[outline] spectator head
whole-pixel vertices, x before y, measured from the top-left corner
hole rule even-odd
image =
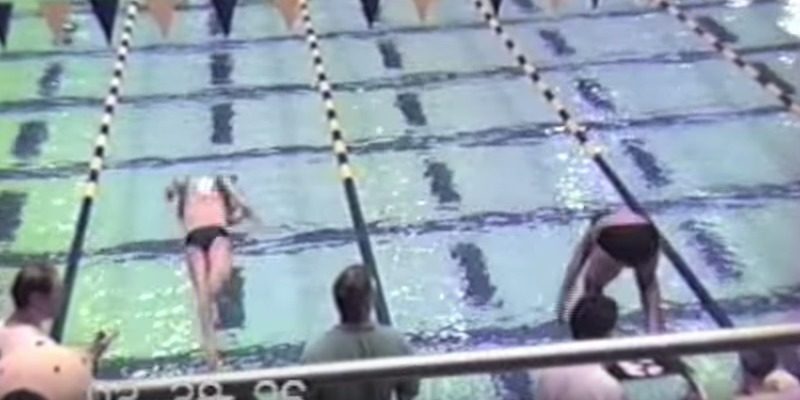
[[[341,322],[345,324],[355,324],[368,322],[370,318],[372,309],[373,295],[372,279],[369,273],[365,267],[360,265],[354,265],[345,269],[336,279],[333,289],[335,302],[339,312]]]
[[[617,304],[611,299],[602,295],[589,295],[581,298],[576,305],[571,313],[569,323],[572,334],[575,339],[597,339],[607,337],[610,335],[616,324],[618,316]]]
[[[62,285],[56,269],[50,265],[40,264],[25,266],[18,272],[12,285],[11,294],[16,310],[33,310],[42,313],[49,317],[56,315],[60,305],[62,294]]]
[[[88,358],[77,352],[57,345],[46,344],[21,351],[12,352],[4,356],[0,361],[0,400],[85,400],[91,383],[91,364]]]
[[[740,362],[743,373],[759,381],[763,381],[766,377],[778,367],[778,358],[776,353],[772,350],[766,349],[759,350],[747,351],[740,353]]]

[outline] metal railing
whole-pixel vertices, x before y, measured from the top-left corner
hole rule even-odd
[[[585,341],[580,341],[501,349],[364,360],[189,376],[183,377],[117,381],[99,381],[94,388],[100,399],[166,399],[216,386],[227,396],[237,399],[259,398],[253,394],[266,387],[276,387],[288,381],[298,381],[319,383],[359,381],[407,377],[423,378],[549,367],[585,363],[602,363],[643,358],[676,357],[682,355],[739,351],[745,349],[788,346],[800,344],[800,323],[752,328],[743,328]]]

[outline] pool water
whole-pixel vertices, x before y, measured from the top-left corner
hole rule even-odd
[[[279,13],[260,1],[240,0],[230,39],[220,37],[209,4],[191,0],[179,11],[170,37],[163,40],[152,17],[140,15],[98,198],[93,213],[67,327],[67,342],[87,343],[99,328],[121,332],[99,374],[107,379],[170,376],[205,371],[189,281],[182,259],[180,231],[172,209],[164,200],[164,188],[174,177],[212,173],[233,174],[264,224],[244,227],[236,237],[236,275],[221,334],[228,370],[294,364],[304,344],[336,322],[329,286],[342,267],[360,260],[329,143],[322,106],[312,85],[311,61],[299,30],[288,32]],[[419,23],[413,1],[385,1],[382,22],[367,30],[358,0],[316,1],[310,3],[352,158],[361,200],[394,324],[409,336],[420,353],[512,346],[566,340],[566,332],[554,322],[556,292],[573,248],[592,211],[621,204],[620,197],[572,139],[562,133],[557,118],[467,0],[443,0],[434,5],[429,23]],[[505,0],[501,19],[577,119],[593,127],[589,136],[738,326],[792,320],[800,304],[798,264],[791,249],[800,233],[800,165],[794,155],[800,144],[800,119],[670,15],[631,1],[607,0],[597,12],[576,1],[554,15],[528,0]],[[79,201],[113,66],[113,53],[85,5],[76,6],[74,44],[55,48],[33,1],[17,1],[7,50],[0,55],[0,285],[6,288],[21,263],[45,258],[62,264],[73,233]],[[793,86],[800,87],[800,3],[796,0],[705,0],[679,3],[691,15],[712,17],[730,32],[732,43],[748,60],[763,62]],[[424,398],[527,399],[526,376],[514,373],[427,381]],[[659,271],[670,331],[716,328],[666,258]],[[714,398],[726,398],[735,366],[732,355],[691,359]],[[624,275],[610,290],[622,308],[621,335],[641,331],[641,315],[633,278]],[[629,386],[644,399],[654,390],[678,391],[673,384]]]

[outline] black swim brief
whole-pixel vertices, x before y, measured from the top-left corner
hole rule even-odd
[[[229,237],[229,232],[224,227],[218,226],[209,226],[195,229],[187,234],[185,244],[188,247],[197,247],[206,252],[208,252],[215,239],[218,237]]]
[[[598,245],[612,257],[630,266],[639,266],[649,261],[656,255],[659,250],[659,235],[655,228],[651,223],[643,224],[612,226],[602,228],[598,236],[597,241]]]

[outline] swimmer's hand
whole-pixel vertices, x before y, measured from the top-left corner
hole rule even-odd
[[[177,180],[173,180],[165,190],[166,201],[170,202],[174,200],[178,193],[179,183]]]
[[[96,334],[93,342],[89,349],[89,352],[95,362],[100,359],[103,355],[108,349],[113,341],[118,337],[118,331],[113,331],[109,334],[101,330]]]
[[[665,369],[674,373],[686,374],[690,374],[694,371],[684,362],[680,358],[673,356],[660,356],[654,358],[654,362],[659,365]]]
[[[629,378],[652,378],[662,376],[665,372],[664,367],[660,366],[657,361],[642,359],[644,360],[630,361],[621,361],[616,364]]]
[[[180,201],[181,198],[185,196],[189,179],[188,177],[181,180],[177,179],[173,179],[171,183],[167,187],[165,190],[165,193],[167,201],[170,202],[176,198]]]
[[[259,226],[265,226],[264,222],[252,209],[248,207],[244,207],[243,211],[242,211],[244,218],[250,221]]]

